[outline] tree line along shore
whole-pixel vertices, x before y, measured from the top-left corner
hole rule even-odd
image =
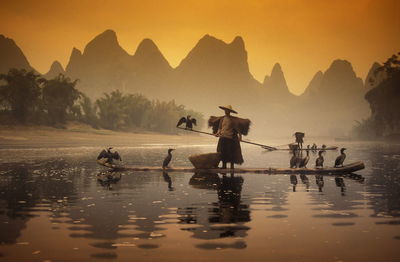
[[[204,123],[204,119],[201,113],[186,108],[182,105],[177,104],[174,100],[168,101],[151,100],[140,94],[125,94],[117,90],[107,93],[93,102],[90,98],[76,88],[77,80],[73,81],[61,74],[52,79],[47,80],[33,71],[28,71],[24,69],[10,69],[8,73],[0,75],[0,119],[2,124],[15,125],[46,125],[54,127],[63,128],[67,121],[76,121],[87,124],[94,128],[100,128],[118,131],[131,131],[136,130],[150,131],[168,134],[176,134],[180,131],[176,127],[176,122],[180,117],[190,115],[197,120],[200,128]]]

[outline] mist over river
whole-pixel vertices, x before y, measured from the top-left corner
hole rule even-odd
[[[400,261],[400,144],[356,142],[322,142],[348,148],[346,163],[364,161],[366,168],[354,174],[339,176],[245,174],[206,174],[147,172],[111,172],[96,163],[95,159],[102,148],[93,146],[55,147],[42,148],[4,147],[0,148],[0,261],[242,261]],[[141,143],[136,145],[119,146],[115,148],[122,156],[124,163],[132,165],[160,166],[168,148],[174,148],[171,166],[190,166],[187,157],[191,154],[215,151],[215,144],[204,143],[152,144]],[[291,154],[287,151],[268,152],[252,145],[243,145],[244,167],[288,167]],[[326,151],[325,164],[331,167],[339,151]],[[309,167],[314,166],[317,155],[312,152]],[[269,141],[269,145],[281,145],[286,141]]]

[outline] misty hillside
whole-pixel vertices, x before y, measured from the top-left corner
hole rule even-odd
[[[110,92],[117,89],[125,93],[140,93],[152,99],[169,100],[173,99],[189,108],[203,112],[205,116],[224,113],[216,106],[230,104],[239,111],[240,115],[254,120],[251,134],[258,136],[289,135],[297,131],[303,131],[312,135],[324,135],[339,136],[344,135],[352,127],[355,120],[359,120],[369,115],[368,105],[364,98],[365,93],[370,89],[355,73],[350,62],[345,60],[335,60],[326,71],[316,72],[302,96],[295,96],[289,91],[282,67],[277,62],[270,74],[266,76],[263,83],[258,82],[250,73],[245,45],[242,37],[237,37],[229,44],[209,35],[203,36],[176,68],[172,68],[152,39],[143,39],[132,56],[120,46],[115,32],[107,29],[88,43],[83,51],[73,48],[68,64],[64,70],[58,62],[54,62],[45,77],[51,78],[60,73],[64,73],[73,79],[80,79],[76,87],[95,100],[105,92]],[[10,39],[0,35],[0,59],[0,71],[5,72],[11,67],[32,69],[19,47]]]

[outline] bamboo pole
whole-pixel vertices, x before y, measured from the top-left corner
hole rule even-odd
[[[279,150],[275,147],[272,147],[270,146],[257,143],[252,142],[248,141],[242,140],[240,142],[254,145],[259,146],[263,148],[271,151],[274,150]],[[204,134],[214,136],[214,137],[216,136],[212,133],[196,130],[180,127],[176,127],[183,130],[188,131]]]

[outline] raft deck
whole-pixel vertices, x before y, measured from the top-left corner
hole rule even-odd
[[[253,173],[276,174],[346,174],[354,172],[361,170],[365,168],[364,162],[359,161],[336,168],[332,167],[316,168],[241,168],[229,169],[231,168],[223,169],[219,168],[205,169],[198,169],[190,167],[171,167],[163,169],[162,167],[133,166],[125,165],[127,166],[108,164],[98,163],[104,166],[108,167],[116,171],[149,171],[172,172],[179,172],[202,173]]]

